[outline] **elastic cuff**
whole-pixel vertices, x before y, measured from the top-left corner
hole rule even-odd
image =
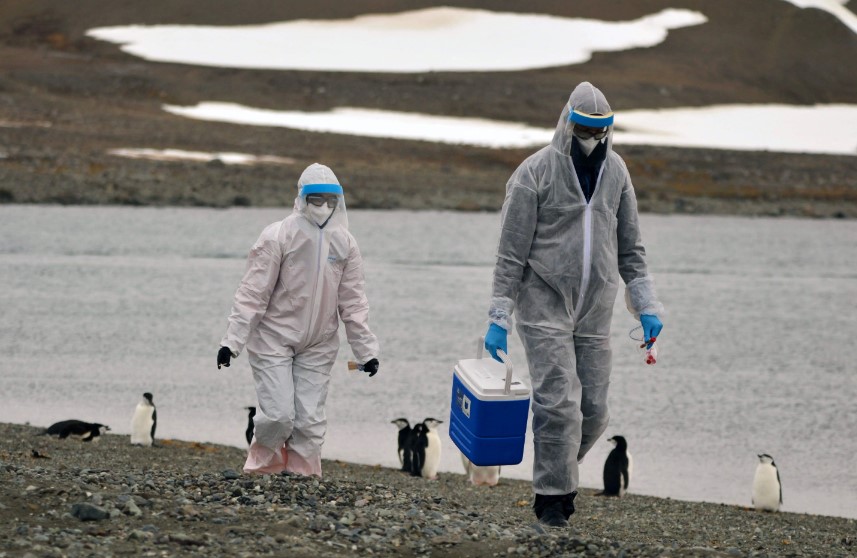
[[[497,325],[510,332],[513,325],[512,315],[514,307],[514,303],[511,299],[504,297],[492,297],[491,301],[491,305],[489,309],[489,322]]]
[[[663,305],[657,298],[655,290],[654,281],[652,276],[644,276],[631,281],[626,285],[625,296],[626,306],[630,313],[637,319],[643,314],[648,314],[662,316],[666,313]]]
[[[240,349],[236,350],[233,343],[230,342],[224,339],[220,342],[220,346],[229,348],[230,351],[233,358],[237,358],[240,354]]]

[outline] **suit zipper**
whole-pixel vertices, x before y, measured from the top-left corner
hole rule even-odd
[[[591,203],[597,193],[601,180],[605,164],[602,165],[597,178],[596,184],[589,202],[586,205],[584,219],[584,246],[581,285],[578,302],[574,310],[575,323],[580,317],[580,313],[582,309],[591,274],[592,244],[592,207]]]
[[[318,289],[321,271],[321,257],[323,244],[323,229],[319,229],[319,238],[317,256],[317,262],[315,280],[312,298],[311,299],[311,313],[303,344],[306,346],[308,342],[314,326],[317,317],[316,300],[318,293]]]

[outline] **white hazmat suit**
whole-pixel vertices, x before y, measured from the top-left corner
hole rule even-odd
[[[508,181],[489,314],[491,322],[509,331],[513,312],[517,310],[517,329],[525,350],[531,375],[534,447],[533,491],[538,495],[567,495],[578,488],[578,463],[604,431],[608,423],[607,394],[611,368],[610,331],[612,312],[618,288],[617,272],[626,285],[626,299],[630,311],[638,318],[640,314],[659,314],[664,311],[655,294],[652,278],[648,275],[639,227],[635,194],[625,163],[612,149],[612,112],[602,92],[586,81],[575,88],[561,114],[552,143],[524,160]],[[572,110],[576,110],[585,122],[588,115],[610,115],[609,127],[600,152],[604,158],[588,202],[576,173],[572,156]],[[592,152],[592,144],[578,146],[587,155]]]
[[[220,343],[236,356],[246,347],[255,382],[258,404],[255,420],[255,434],[244,468],[244,472],[275,473],[286,471],[307,475],[321,475],[321,449],[326,429],[325,405],[331,369],[339,348],[339,318],[344,322],[348,341],[357,360],[362,364],[379,356],[379,343],[368,326],[369,306],[365,293],[361,253],[349,230],[343,191],[331,168],[315,163],[303,172],[298,183],[299,192],[291,215],[266,227],[249,253],[246,272],[236,292],[226,334]],[[307,206],[307,194],[337,194],[338,202],[335,208]]]

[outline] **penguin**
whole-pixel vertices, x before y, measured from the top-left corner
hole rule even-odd
[[[752,502],[756,510],[777,512],[782,504],[782,487],[777,467],[772,456],[765,454],[758,454],[759,462],[756,468],[753,484],[752,498]]]
[[[254,417],[256,413],[256,406],[249,406],[244,408],[248,410],[248,423],[245,431],[245,435],[248,445],[251,445],[254,434]]]
[[[604,490],[597,495],[622,497],[625,494],[629,486],[633,465],[632,457],[627,447],[627,440],[622,436],[618,435],[607,440],[615,445],[615,446],[606,459],[603,471],[603,476]]]
[[[152,394],[148,392],[143,394],[143,400],[138,403],[135,409],[131,422],[131,444],[144,446],[148,447],[153,445],[157,421],[157,415]]]
[[[405,472],[410,472],[412,467],[411,464],[411,447],[413,444],[411,440],[412,434],[412,429],[407,419],[403,418],[399,418],[390,422],[398,427],[398,437],[397,441],[398,447],[398,455],[401,467],[400,471]]]
[[[441,441],[437,431],[437,426],[443,422],[443,421],[432,418],[426,418],[422,423],[425,427],[423,437],[417,445],[422,446],[424,453],[424,459],[420,471],[422,477],[431,480],[436,480],[441,456]]]
[[[74,419],[57,422],[53,424],[39,434],[57,436],[61,439],[65,439],[71,436],[77,437],[86,442],[93,441],[97,441],[99,436],[110,430],[108,426],[98,423],[90,423]]]
[[[493,486],[497,485],[499,481],[501,468],[500,466],[480,466],[473,464],[462,452],[461,457],[464,468],[469,480],[473,485],[478,486],[482,485]]]
[[[426,456],[426,449],[428,445],[428,427],[423,423],[417,423],[412,428],[410,435],[408,437],[405,452],[410,455],[411,462],[409,471],[412,476],[418,477],[422,476],[422,471]]]

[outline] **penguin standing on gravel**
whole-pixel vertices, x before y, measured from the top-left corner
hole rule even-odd
[[[782,488],[777,467],[772,456],[765,454],[758,454],[759,463],[756,468],[753,484],[752,498],[752,502],[756,510],[775,512],[778,511],[782,503]]]
[[[398,427],[398,436],[397,440],[398,448],[398,455],[401,467],[401,471],[406,472],[410,472],[412,468],[411,461],[411,449],[413,445],[411,441],[412,433],[412,429],[407,418],[398,418],[390,422]]]
[[[427,435],[428,429],[424,423],[417,423],[412,428],[405,451],[410,455],[411,465],[409,471],[412,476],[422,476],[422,470],[426,455],[426,448],[428,444],[428,439]]]
[[[615,446],[606,459],[603,471],[603,476],[604,490],[598,495],[622,497],[625,494],[629,486],[632,469],[632,458],[627,447],[627,440],[622,436],[618,435],[607,440],[615,445]]]
[[[464,468],[470,482],[476,486],[485,485],[490,486],[494,486],[498,484],[501,470],[501,466],[478,466],[474,464],[462,453],[461,457]]]
[[[424,441],[417,444],[423,446],[424,454],[424,460],[421,467],[420,473],[422,477],[431,480],[436,480],[441,456],[441,441],[437,431],[437,426],[443,422],[433,418],[426,418],[423,422],[425,429],[422,435]]]
[[[149,447],[153,445],[154,441],[157,422],[157,415],[155,406],[153,402],[153,397],[151,393],[147,392],[143,394],[143,400],[138,403],[135,409],[131,422],[131,444]]]

